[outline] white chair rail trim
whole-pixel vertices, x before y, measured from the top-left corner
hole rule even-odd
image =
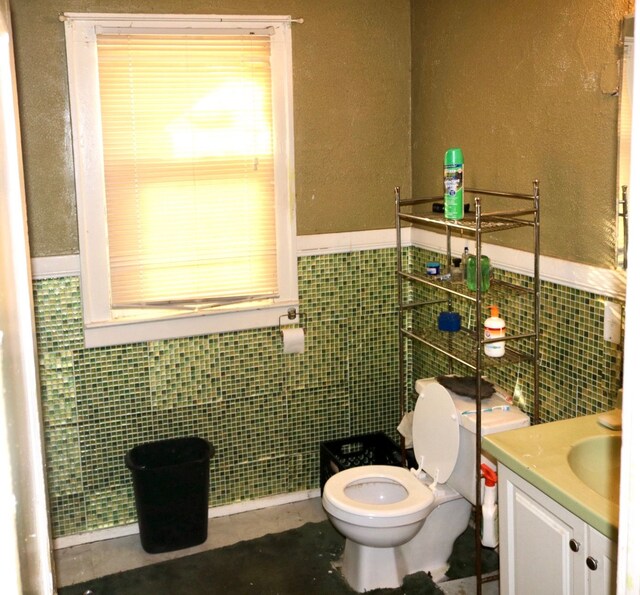
[[[540,276],[542,280],[616,299],[624,300],[626,291],[626,272],[601,268],[550,257],[540,256]],[[297,257],[342,253],[395,247],[396,239],[395,229],[373,230],[297,236]],[[533,276],[533,260],[530,252],[512,249],[485,243],[483,252],[491,259],[493,265],[499,268],[529,276]],[[49,278],[80,275],[80,262],[78,254],[62,256],[32,258],[32,275],[34,279]],[[441,253],[446,251],[445,235],[417,228],[403,228],[402,233],[402,244],[407,246],[411,245]],[[466,244],[473,252],[473,240],[452,237],[452,251],[457,254],[462,252]]]

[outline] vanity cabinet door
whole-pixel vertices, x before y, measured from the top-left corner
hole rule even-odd
[[[616,583],[617,549],[616,544],[596,530],[588,526],[588,554],[585,563],[587,570],[588,591],[589,595],[613,595],[616,591]]]
[[[614,595],[616,591],[616,544],[503,465],[498,465],[500,548],[500,595]]]
[[[535,595],[546,594],[563,595],[584,594],[586,586],[584,569],[581,560],[586,539],[584,523],[549,498],[543,499],[538,497],[543,494],[500,464],[499,469],[500,587],[500,595]]]

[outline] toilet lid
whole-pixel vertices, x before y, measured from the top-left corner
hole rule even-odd
[[[448,391],[436,381],[428,385],[419,396],[415,406],[412,429],[413,433],[414,453],[419,466],[439,483],[443,483],[448,480],[455,466],[459,450],[459,423],[455,405]]]

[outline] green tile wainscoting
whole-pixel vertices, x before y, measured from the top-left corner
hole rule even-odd
[[[318,487],[319,442],[379,430],[397,438],[396,427],[399,420],[395,249],[388,248],[299,258],[300,311],[305,315],[306,342],[304,354],[284,354],[277,327],[86,350],[83,341],[79,278],[75,276],[35,280],[34,295],[51,524],[56,538],[134,522],[136,518],[130,475],[123,462],[125,452],[137,444],[182,435],[198,435],[211,441],[216,449],[211,465],[211,507]],[[622,363],[621,348],[603,341],[603,298],[596,294],[542,282],[541,415],[545,422],[604,410],[614,405]],[[411,404],[413,379],[446,372],[445,363],[426,350],[413,347],[407,357],[407,401]],[[515,298],[499,305],[509,329],[526,329],[531,323],[529,300]],[[511,389],[519,373],[523,393],[523,408],[529,407],[532,383],[530,365],[516,369],[501,368],[492,379]],[[419,270],[427,260],[439,259],[443,256],[411,246],[403,253],[409,264]],[[495,273],[527,284],[528,278],[501,271]]]

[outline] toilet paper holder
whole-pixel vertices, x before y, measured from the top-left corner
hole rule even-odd
[[[293,307],[288,310],[287,314],[281,315],[279,319],[279,329],[283,344],[283,353],[292,354],[302,354],[305,350],[305,330],[301,323],[301,313],[297,312],[296,308]],[[284,323],[288,328],[283,327],[283,318],[288,319]],[[292,326],[297,322],[299,326]]]
[[[302,323],[303,313],[299,312],[295,307],[292,307],[287,310],[287,313],[280,316],[279,319],[279,329],[281,333],[283,329],[283,324],[282,320],[286,317],[290,321],[296,321],[296,318],[301,327],[305,328]],[[284,325],[293,324],[292,322],[289,323],[285,322]]]

